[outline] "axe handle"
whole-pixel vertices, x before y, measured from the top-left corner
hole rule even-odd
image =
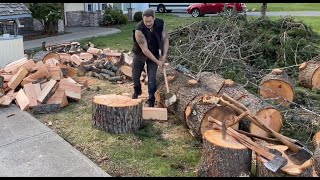
[[[170,93],[167,79],[166,68],[164,64],[163,68],[163,72],[165,84],[167,93],[169,93],[169,91]]]
[[[256,116],[253,117],[248,115],[248,118],[249,120],[260,128],[271,134],[275,137],[285,145],[294,152],[299,152],[297,151],[301,150],[301,147],[297,145],[292,142],[292,139],[290,139],[285,136],[278,133],[264,124],[260,119]],[[222,98],[228,99],[226,100],[220,98],[219,102],[221,102],[225,105],[227,105],[238,112],[238,113],[242,113],[241,114],[245,112],[245,110],[249,110],[248,109],[232,98],[224,93],[223,95],[222,93]],[[233,102],[233,104],[232,105],[229,101]]]
[[[227,128],[227,133],[233,137],[237,140],[242,144],[253,151],[266,158],[269,160],[272,160],[275,156],[275,155],[265,150],[267,149],[263,148],[258,144],[253,141],[248,137],[239,133],[230,127]],[[221,129],[222,124],[221,122],[211,117],[210,116],[211,121],[213,121],[220,126]]]

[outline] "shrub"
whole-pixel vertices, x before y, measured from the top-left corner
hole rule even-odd
[[[141,11],[137,11],[134,15],[133,19],[135,20],[133,21],[140,22],[142,19],[142,12]]]
[[[122,10],[119,10],[115,8],[110,5],[105,9],[105,11],[103,19],[102,25],[108,26],[109,25],[115,25],[126,24],[128,22],[128,18],[125,14],[124,15]]]

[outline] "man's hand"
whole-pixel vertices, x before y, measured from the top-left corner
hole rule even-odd
[[[157,65],[160,66],[158,67],[162,69],[164,65],[165,62],[161,60],[161,57],[159,61],[157,61]]]
[[[167,60],[167,57],[168,56],[164,55],[160,57],[159,60],[164,62],[164,64]]]

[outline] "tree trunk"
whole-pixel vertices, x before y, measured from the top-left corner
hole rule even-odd
[[[262,3],[261,10],[261,17],[264,18],[266,17],[267,7],[267,3]]]
[[[297,165],[292,162],[284,152],[289,147],[282,145],[268,145],[267,147],[279,150],[282,154],[284,158],[288,159],[288,163],[277,172],[273,172],[268,169],[264,166],[265,161],[267,160],[263,158],[259,155],[256,155],[257,168],[256,166],[256,168],[258,177],[313,177],[312,161],[311,159],[301,165]]]
[[[293,83],[288,75],[283,71],[279,69],[275,69],[270,73],[268,74],[264,77],[263,78],[260,83],[259,90],[260,95],[265,99],[272,98],[276,98],[276,102],[277,102],[286,106],[287,106],[291,103],[290,102],[283,100],[285,99],[291,101],[293,101],[294,95],[294,87]],[[283,98],[279,98],[279,96],[281,97]],[[271,91],[268,90],[270,89]]]
[[[136,131],[140,128],[142,119],[142,110],[143,104],[141,99],[131,99],[130,97],[112,94],[110,95],[105,95],[95,96],[93,99],[92,107],[93,112],[92,113],[93,127],[103,130],[109,133],[117,134],[124,133],[131,133]]]
[[[225,85],[220,89],[219,95],[225,93],[242,104],[250,110],[252,116],[256,116],[262,120],[265,124],[277,132],[281,130],[283,123],[283,117],[280,112],[274,107],[270,105],[263,100],[256,96],[248,92],[244,87],[237,84],[231,80],[226,80]],[[252,123],[245,119],[241,121],[240,120],[239,129],[246,131],[249,131],[254,134],[265,137],[269,137],[269,134]]]
[[[251,171],[252,151],[245,146],[240,143],[235,139],[227,134],[225,140],[222,139],[222,134],[220,130],[209,130],[204,133],[203,144],[203,151],[202,156],[197,173],[197,177],[230,177],[249,176]]]
[[[308,88],[312,88],[314,87],[318,89],[320,89],[320,71],[319,66],[320,68],[320,62],[318,61],[307,61],[309,62],[302,63],[299,68],[299,76],[300,84],[304,87]]]

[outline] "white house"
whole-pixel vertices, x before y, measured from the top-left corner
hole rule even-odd
[[[89,12],[95,12],[99,10],[103,10],[109,5],[110,5],[119,9],[121,9],[126,15],[128,12],[127,8],[133,8],[133,14],[138,11],[143,11],[148,8],[149,8],[149,3],[64,3],[64,11],[65,21],[65,25],[68,25],[68,19],[67,12],[76,12],[80,11]]]

